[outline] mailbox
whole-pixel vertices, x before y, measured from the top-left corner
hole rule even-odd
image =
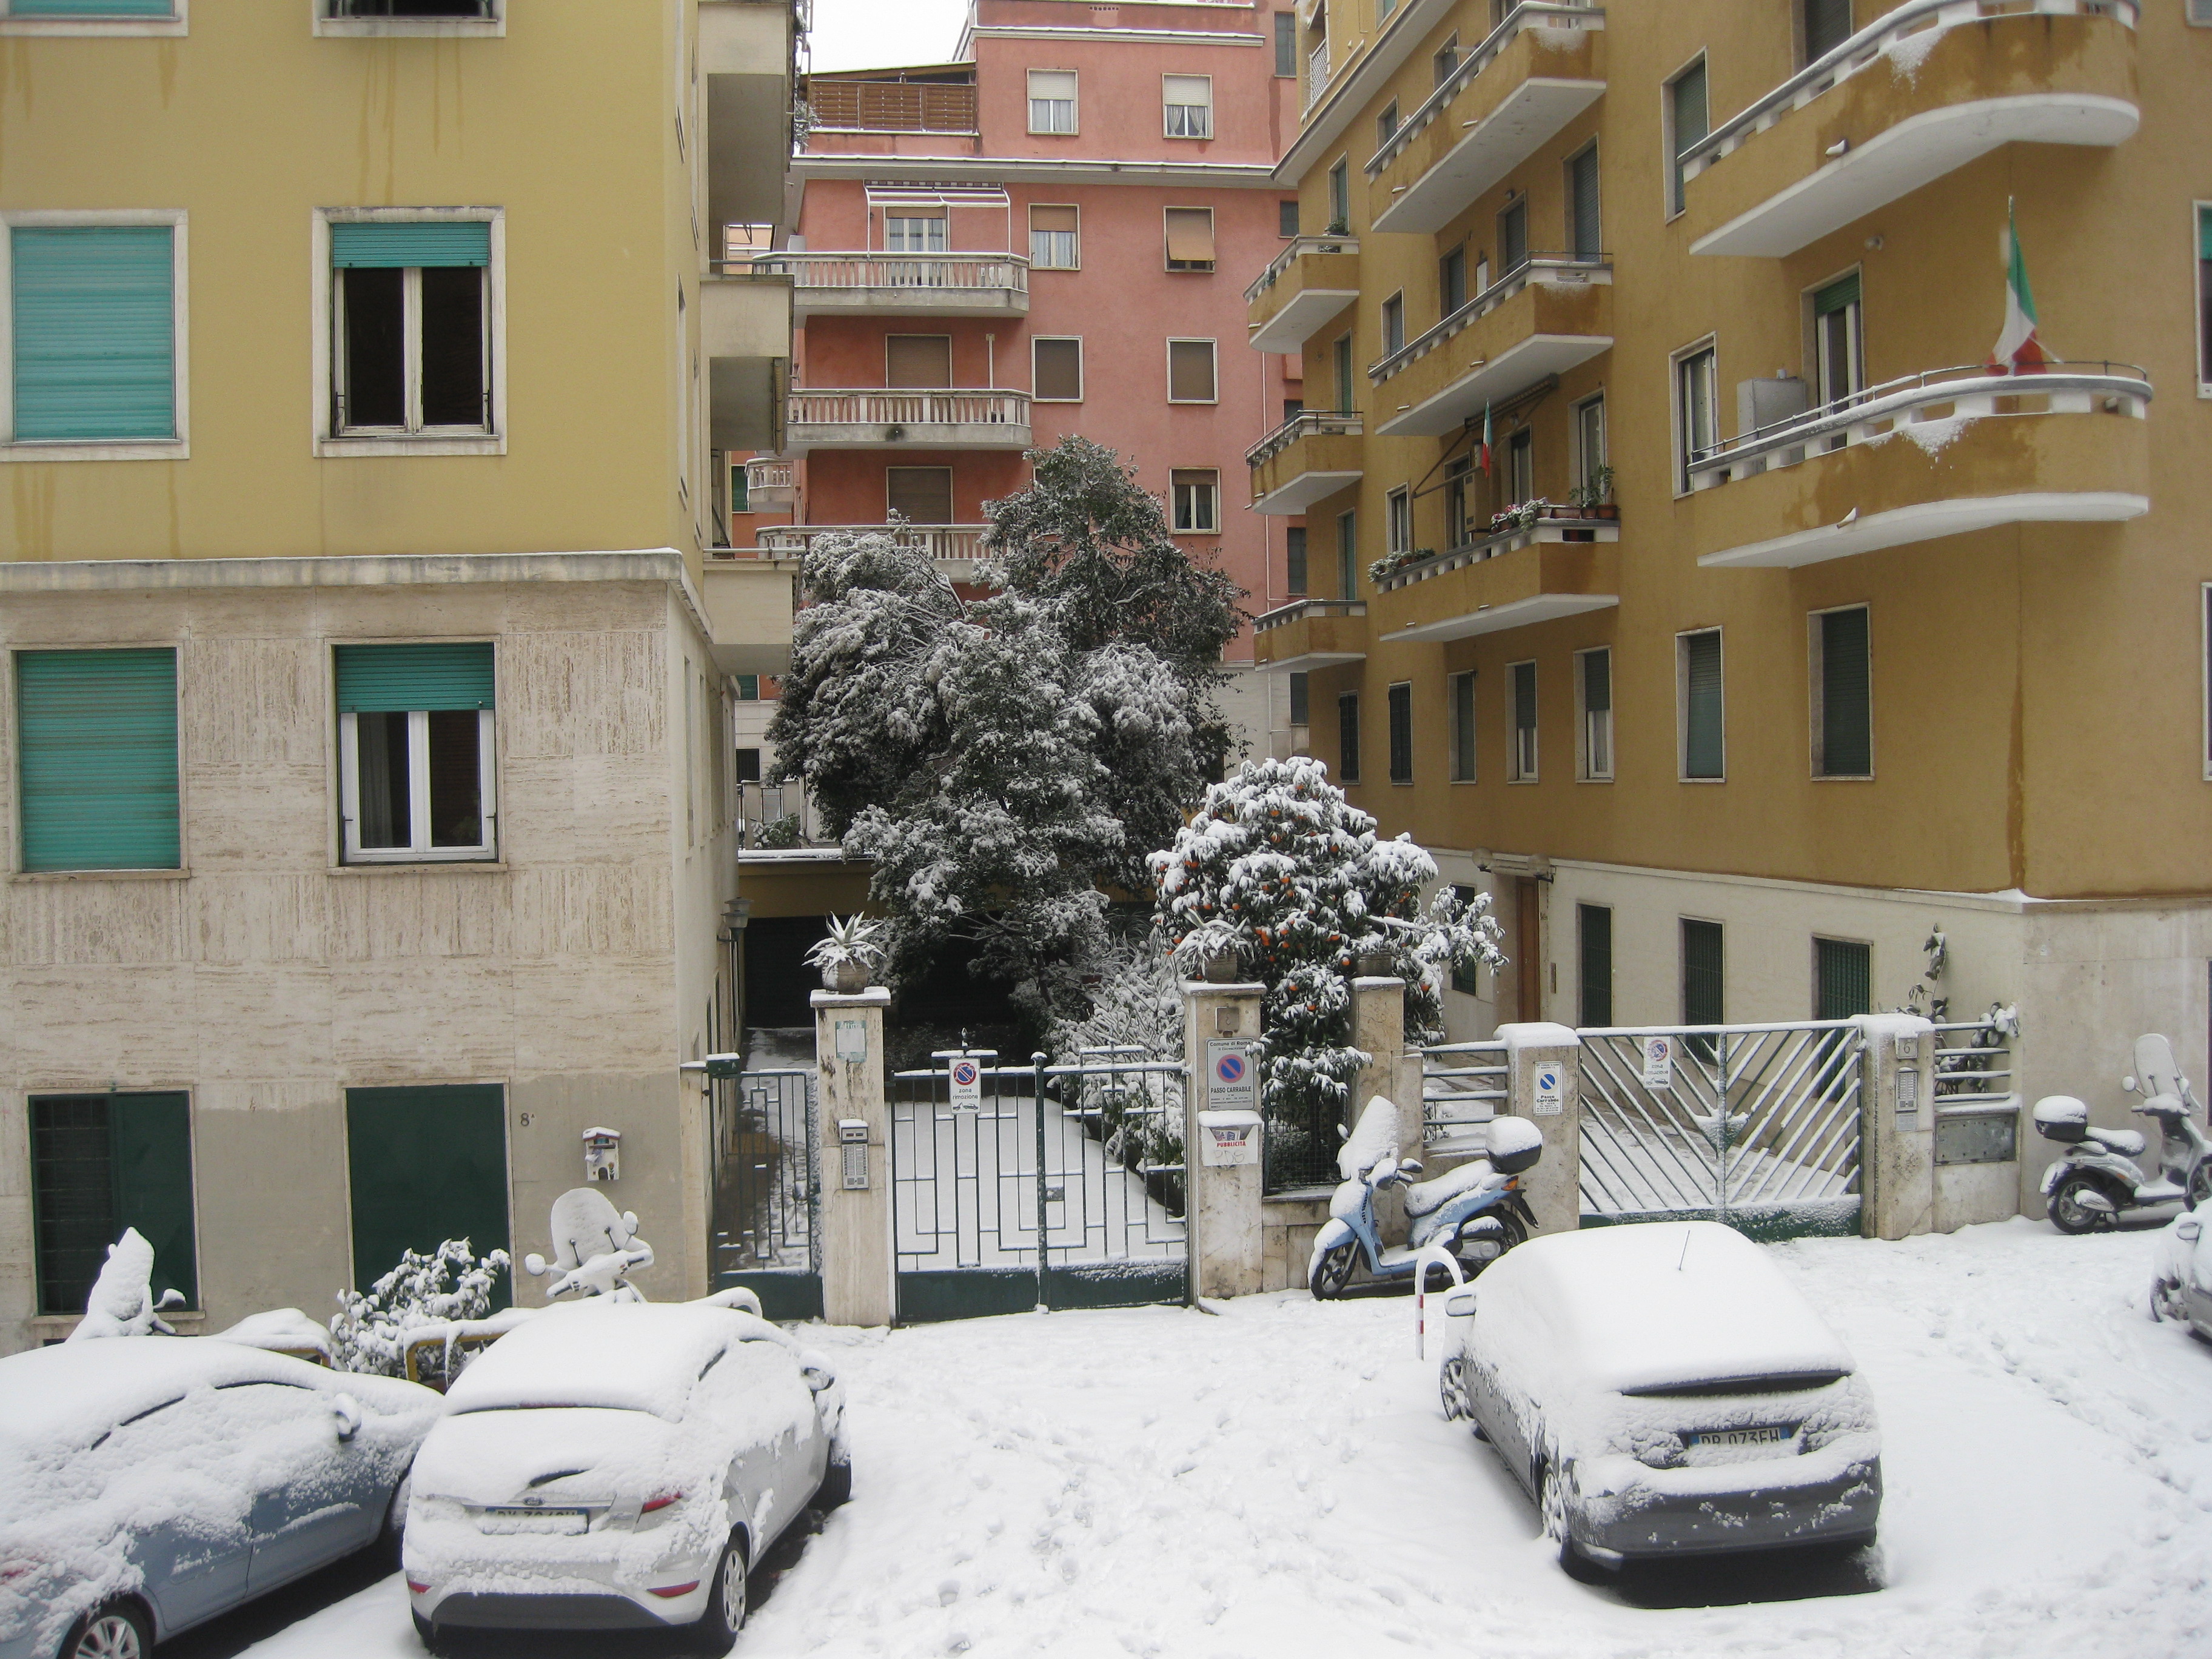
[[[1201,1167],[1232,1167],[1259,1164],[1262,1122],[1257,1112],[1248,1110],[1209,1110],[1198,1113]]]
[[[582,1132],[586,1180],[590,1182],[611,1182],[619,1179],[620,1131],[605,1127],[592,1127]]]

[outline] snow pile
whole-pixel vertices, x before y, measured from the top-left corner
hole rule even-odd
[[[1397,1151],[1397,1107],[1386,1097],[1380,1095],[1371,1097],[1361,1114],[1357,1124],[1339,1149],[1336,1160],[1340,1177],[1346,1182],[1360,1179],[1384,1158]]]
[[[303,1357],[309,1352],[319,1355],[325,1364],[331,1359],[332,1350],[327,1329],[298,1309],[284,1308],[251,1316],[209,1339]]]
[[[1952,26],[1939,22],[1917,32],[1900,36],[1882,48],[1879,56],[1889,64],[1896,77],[1910,84],[1915,82],[1920,70]]]

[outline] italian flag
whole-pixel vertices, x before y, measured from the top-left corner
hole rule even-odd
[[[2014,221],[2012,200],[2008,198],[2007,223],[2001,250],[2007,273],[2004,324],[1987,366],[1996,374],[2029,374],[2041,371],[2048,362],[2037,335],[2037,313]]]
[[[1480,450],[1480,466],[1484,474],[1487,475],[1492,471],[1492,433],[1491,405],[1486,402]]]

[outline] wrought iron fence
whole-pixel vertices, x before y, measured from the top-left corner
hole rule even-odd
[[[818,1218],[817,1122],[813,1075],[802,1068],[746,1072],[709,1080],[709,1118],[714,1282],[718,1289],[742,1284],[756,1289],[769,1317],[817,1317],[821,1312],[820,1267],[815,1247]]]

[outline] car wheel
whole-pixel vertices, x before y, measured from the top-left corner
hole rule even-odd
[[[1467,1386],[1465,1358],[1462,1352],[1447,1356],[1440,1368],[1439,1387],[1443,1413],[1447,1421],[1472,1420],[1472,1410]]]
[[[1601,1571],[1577,1547],[1572,1540],[1566,1501],[1567,1477],[1555,1460],[1548,1460],[1543,1467],[1539,1485],[1539,1504],[1546,1537],[1557,1544],[1560,1567],[1571,1578],[1579,1583],[1596,1582]]]
[[[1357,1261],[1358,1249],[1357,1240],[1350,1240],[1324,1252],[1315,1265],[1309,1285],[1316,1299],[1334,1299],[1342,1295],[1351,1279]]]
[[[696,1627],[696,1651],[720,1656],[729,1650],[744,1625],[749,1610],[746,1555],[743,1534],[733,1533],[718,1562],[707,1610]]]
[[[2179,1280],[2161,1276],[2152,1282],[2149,1300],[2150,1313],[2154,1321],[2170,1320],[2185,1324],[2188,1323],[2188,1313],[2184,1291]]]
[[[440,1635],[434,1625],[420,1613],[410,1610],[413,1624],[419,1640],[426,1651],[434,1656],[443,1656],[452,1652],[452,1644],[449,1639]]]
[[[2085,1194],[2104,1196],[2100,1185],[2094,1177],[2080,1173],[2069,1175],[2058,1182],[2051,1195],[2048,1206],[2049,1218],[2058,1231],[2070,1236],[2081,1236],[2094,1229],[2105,1217],[2105,1212],[2081,1202]]]
[[[145,1616],[129,1603],[112,1603],[94,1610],[74,1627],[60,1650],[60,1659],[146,1659],[154,1644]]]
[[[852,1466],[848,1458],[830,1462],[814,1499],[814,1507],[825,1511],[842,1505],[850,1500],[852,1490]]]

